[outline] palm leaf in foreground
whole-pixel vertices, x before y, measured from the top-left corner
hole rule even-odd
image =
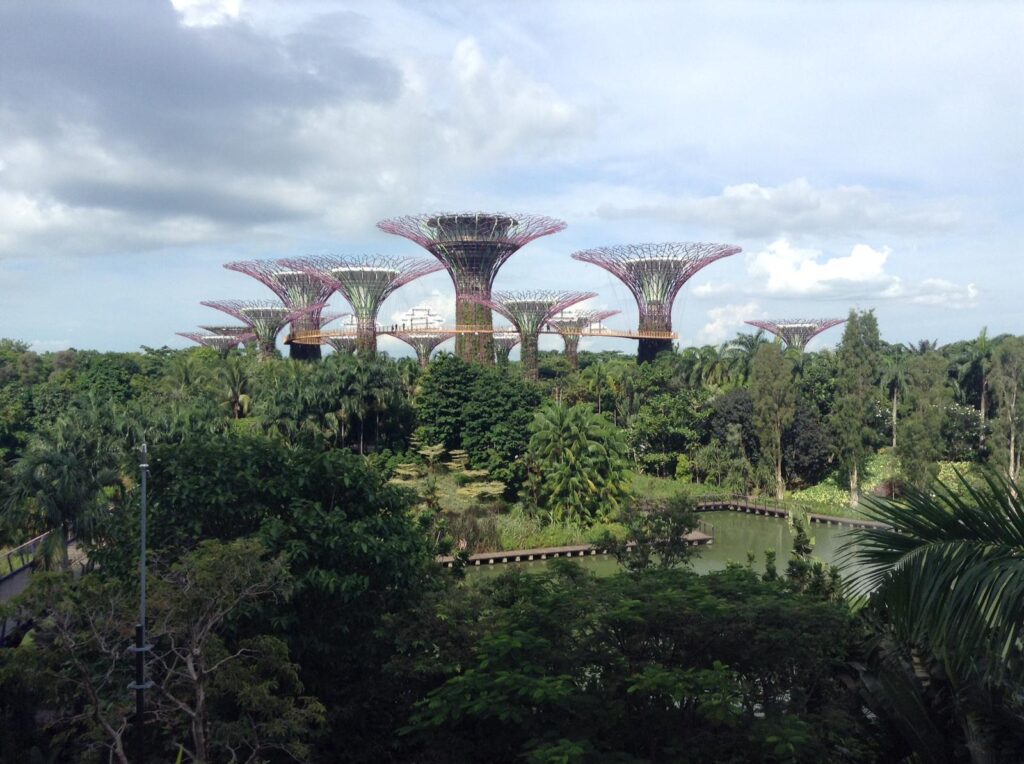
[[[853,596],[867,595],[886,612],[898,636],[915,643],[929,646],[939,656],[960,666],[974,665],[991,677],[1021,674],[1021,640],[1024,627],[1024,506],[1021,488],[993,472],[985,472],[981,486],[972,485],[959,473],[955,487],[939,482],[927,492],[912,489],[901,499],[865,498],[866,514],[887,526],[859,529],[843,547],[843,556],[850,567],[848,585]]]

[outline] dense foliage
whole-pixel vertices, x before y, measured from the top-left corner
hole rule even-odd
[[[798,353],[748,333],[720,347],[686,348],[644,365],[615,353],[581,353],[578,372],[554,354],[541,354],[540,381],[523,380],[516,363],[484,368],[442,353],[425,371],[409,360],[334,353],[319,363],[258,359],[247,351],[34,352],[20,342],[0,341],[0,542],[9,546],[48,531],[29,590],[0,609],[14,636],[0,652],[0,762],[133,760],[130,644],[137,615],[138,446],[149,444],[150,637],[153,644],[145,742],[153,760],[214,761],[900,761],[1019,761],[1022,753],[1020,691],[1020,473],[1024,438],[1024,339],[986,335],[943,347],[887,345],[872,314],[853,312],[837,349]],[[711,490],[865,501],[849,512],[868,512],[897,530],[865,530],[857,548],[865,566],[854,609],[843,600],[835,572],[813,560],[809,535],[795,523],[792,557],[698,577],[682,536],[696,526],[690,499],[655,500],[634,487],[655,484],[692,495]],[[555,545],[595,540],[619,553],[624,572],[599,579],[568,565],[481,581],[461,569],[466,553],[502,545]],[[933,477],[950,473],[953,458],[964,479],[936,489]],[[438,567],[436,555],[452,555],[453,568]]]

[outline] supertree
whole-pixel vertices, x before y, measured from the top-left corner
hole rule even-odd
[[[843,323],[847,319],[837,318],[828,319],[790,319],[768,320],[747,320],[746,324],[765,330],[775,335],[784,341],[788,348],[795,348],[802,352],[811,339],[828,329]]]
[[[202,305],[220,310],[231,315],[248,326],[256,339],[262,358],[272,357],[276,351],[276,338],[284,326],[290,322],[303,317],[308,312],[322,310],[323,305],[307,306],[303,308],[290,308],[281,303],[271,300],[222,300],[218,301],[202,301]]]
[[[221,333],[212,331],[196,332],[179,332],[178,335],[191,340],[203,346],[214,348],[219,351],[222,355],[226,355],[231,350],[238,347],[238,345],[251,339],[254,335],[247,333],[246,327],[237,327],[243,330],[239,333]]]
[[[547,322],[548,326],[560,334],[564,343],[565,355],[572,369],[579,369],[578,348],[582,332],[595,324],[620,313],[620,310],[572,310],[564,311]]]
[[[314,308],[293,320],[292,333],[319,331],[322,325],[320,312],[324,304],[334,291],[333,287],[308,273],[291,267],[283,259],[239,261],[225,264],[225,268],[248,275],[258,280],[274,292],[287,308]],[[318,360],[322,357],[319,343],[290,343],[289,356],[298,360]]]
[[[473,299],[502,314],[515,326],[521,338],[521,358],[524,374],[528,378],[536,379],[538,375],[538,337],[543,326],[555,315],[574,304],[596,296],[594,292],[582,292],[535,290],[526,290],[518,292],[497,292],[490,299],[475,295]]]
[[[341,293],[351,305],[356,318],[357,336],[357,349],[366,352],[376,352],[376,322],[380,306],[395,290],[415,279],[441,269],[441,264],[427,260],[381,255],[358,255],[354,256],[322,256],[305,258],[288,261],[290,266],[302,271],[319,280]]]
[[[496,361],[501,364],[507,364],[511,351],[521,340],[519,332],[513,329],[507,330],[496,330],[493,334]]]
[[[420,366],[424,368],[428,366],[432,351],[439,345],[457,335],[452,331],[421,329],[398,329],[384,332],[410,345],[416,352]]]
[[[660,351],[671,349],[671,312],[674,300],[682,286],[697,272],[710,263],[741,251],[740,247],[722,244],[698,243],[660,243],[611,246],[580,251],[571,255],[575,259],[602,267],[623,281],[635,297],[639,311],[639,339],[638,362],[652,361]]]
[[[542,216],[519,214],[467,212],[414,215],[382,220],[378,225],[383,231],[408,238],[426,249],[441,262],[452,278],[456,293],[456,323],[458,328],[480,328],[479,332],[459,333],[456,340],[456,354],[464,360],[490,364],[494,361],[493,317],[488,305],[477,298],[489,301],[494,280],[501,266],[519,249],[535,239],[565,229],[565,222]]]

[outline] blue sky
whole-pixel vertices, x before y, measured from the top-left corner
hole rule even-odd
[[[572,288],[599,292],[592,305],[624,310],[611,324],[635,326],[635,307],[622,285],[599,269],[570,260],[570,252],[592,246],[643,241],[706,240],[740,244],[745,252],[707,267],[682,290],[673,315],[683,343],[721,342],[735,334],[744,319],[845,315],[850,307],[875,308],[886,340],[971,338],[981,329],[1018,333],[1024,321],[1018,251],[1023,217],[1024,7],[1020,3],[832,2],[358,2],[235,0],[106,0],[100,4],[37,0],[0,4],[0,334],[31,341],[40,351],[72,346],[116,350],[187,343],[173,334],[222,319],[199,300],[269,295],[259,284],[220,267],[227,260],[320,253],[420,253],[413,244],[377,231],[374,223],[387,216],[443,209],[532,211],[565,219],[569,228],[525,247],[498,274],[497,289]],[[452,284],[443,272],[405,286],[384,305],[383,320],[424,302],[451,315]],[[601,340],[590,346],[634,350],[630,342]],[[816,343],[839,339],[835,329]],[[384,348],[406,352],[389,338]]]

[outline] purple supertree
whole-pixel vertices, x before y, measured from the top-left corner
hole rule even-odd
[[[495,348],[495,357],[498,364],[507,364],[512,349],[522,341],[518,331],[514,329],[500,330],[494,330],[493,336],[493,340]]]
[[[592,292],[581,292],[538,290],[526,290],[518,292],[497,292],[490,299],[475,295],[474,300],[503,315],[515,326],[521,338],[521,358],[524,374],[527,378],[536,379],[538,375],[538,339],[541,329],[554,315],[579,302],[597,296]]]
[[[464,360],[488,364],[494,361],[493,317],[490,309],[477,298],[490,299],[494,280],[501,266],[519,249],[535,239],[561,231],[567,226],[564,222],[543,216],[520,214],[466,212],[415,215],[393,218],[377,223],[380,230],[408,238],[426,249],[441,262],[452,278],[456,293],[456,324],[458,329],[479,328],[479,332],[459,332],[456,341],[456,354]]]
[[[784,341],[788,348],[795,348],[802,352],[811,339],[828,329],[843,323],[847,319],[837,318],[828,319],[789,319],[767,320],[747,320],[746,324],[765,330],[775,335]]]
[[[243,331],[239,333],[220,333],[211,331],[197,332],[179,332],[178,335],[191,340],[203,346],[214,348],[219,351],[222,355],[226,355],[240,344],[254,337],[245,327],[238,327]]]
[[[565,355],[572,369],[579,369],[578,348],[582,333],[591,326],[620,313],[620,310],[595,310],[577,310],[565,311],[550,319],[546,324],[552,329],[561,335],[564,342]]]
[[[220,310],[231,315],[248,326],[256,339],[262,358],[274,357],[276,350],[276,338],[284,326],[290,322],[303,317],[306,313],[314,311],[318,313],[323,309],[323,304],[298,308],[290,308],[281,303],[271,300],[222,300],[218,301],[202,301],[202,305]]]
[[[297,259],[288,261],[289,265],[321,281],[342,294],[351,305],[356,318],[357,336],[357,349],[366,352],[376,352],[376,323],[379,310],[384,301],[397,289],[415,279],[441,269],[441,265],[430,260],[380,255],[355,255],[351,256],[322,256]]]
[[[424,368],[428,366],[432,351],[439,345],[457,335],[452,331],[429,329],[413,329],[392,330],[384,332],[408,344],[415,350],[420,366]]]
[[[293,321],[292,335],[318,331],[322,325],[320,311],[335,289],[306,272],[290,268],[283,259],[242,261],[227,263],[224,268],[248,275],[258,280],[274,292],[287,308],[313,308]],[[321,358],[320,343],[291,343],[289,351],[290,358],[301,360],[317,360]]]
[[[671,350],[671,312],[674,300],[682,286],[696,273],[710,263],[741,251],[740,247],[723,244],[701,243],[658,243],[611,246],[580,251],[573,254],[574,259],[602,267],[623,281],[633,294],[637,302],[639,311],[639,335],[638,363],[652,361],[660,351]]]

